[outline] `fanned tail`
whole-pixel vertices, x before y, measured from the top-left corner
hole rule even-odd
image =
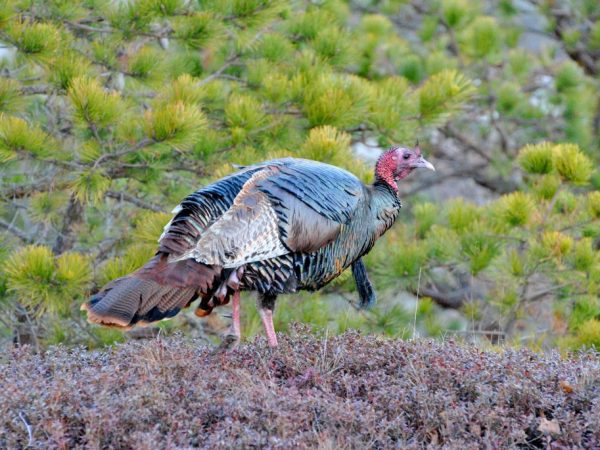
[[[127,329],[136,324],[143,324],[173,317],[183,308],[188,306],[199,296],[209,293],[222,271],[221,267],[203,265],[191,260],[169,263],[167,254],[158,254],[139,270],[127,276],[114,280],[83,304],[81,309],[87,311],[88,321],[107,326]]]

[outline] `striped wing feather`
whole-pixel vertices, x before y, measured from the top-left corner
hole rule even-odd
[[[364,193],[364,186],[354,175],[333,166],[306,160],[286,158],[249,167],[199,191],[182,202],[181,209],[167,227],[160,243],[173,257],[173,261],[191,258],[206,265],[218,265],[228,268],[272,258],[292,252],[313,252],[333,241],[338,235],[342,226],[350,221]]]

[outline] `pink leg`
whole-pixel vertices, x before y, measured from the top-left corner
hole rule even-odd
[[[226,350],[231,350],[237,347],[239,343],[241,338],[240,315],[240,291],[235,291],[232,297],[232,322],[231,326],[228,331],[224,336],[222,341],[217,351]]]
[[[238,341],[241,339],[240,312],[240,291],[235,291],[233,295],[232,302],[232,324],[231,333],[236,337]]]
[[[259,308],[259,312],[264,326],[268,341],[268,345],[273,348],[278,346],[277,338],[275,332],[273,322],[273,311],[267,308]]]

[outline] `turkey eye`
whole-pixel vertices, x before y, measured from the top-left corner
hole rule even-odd
[[[403,159],[406,160],[408,160],[410,158],[410,154],[408,153],[404,153],[403,155]]]

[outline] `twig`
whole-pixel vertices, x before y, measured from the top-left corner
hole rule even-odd
[[[32,85],[30,86],[23,86],[19,89],[22,95],[27,95],[50,94],[51,94],[53,89],[49,86],[45,85]]]
[[[419,305],[420,287],[421,281],[422,267],[419,267],[419,271],[418,278],[416,296],[416,301],[414,314],[413,325],[413,334],[412,339],[415,339],[416,335],[416,325],[418,309]]]
[[[94,163],[92,167],[96,167],[106,160],[109,159],[113,159],[118,158],[125,155],[136,152],[149,145],[155,142],[150,138],[144,138],[132,147],[117,152],[111,153],[107,153],[100,156]]]
[[[14,235],[23,241],[27,243],[32,243],[33,241],[26,233],[21,230],[17,228],[12,224],[7,222],[2,219],[0,219],[0,227],[5,228],[6,230]]]
[[[475,153],[481,157],[489,163],[491,163],[492,159],[486,152],[479,148],[478,144],[474,142],[468,137],[449,124],[448,123],[441,131],[448,137],[454,138],[456,140],[469,150],[473,151]]]
[[[198,82],[196,85],[198,87],[202,86],[210,82],[221,75],[224,71],[232,65],[241,57],[241,53],[237,53],[227,59],[225,63],[214,72]]]
[[[28,434],[28,442],[27,447],[31,446],[33,442],[33,437],[31,425],[27,422],[23,415],[21,411],[18,413],[20,419],[21,419],[25,426]]]
[[[97,28],[83,24],[66,20],[66,21],[63,22],[70,27],[86,31],[104,33],[111,33],[117,31],[111,28]]]
[[[152,204],[133,196],[123,192],[107,191],[105,194],[106,197],[112,198],[118,200],[125,201],[141,208],[151,210],[157,212],[166,212],[163,208],[157,205]]]

